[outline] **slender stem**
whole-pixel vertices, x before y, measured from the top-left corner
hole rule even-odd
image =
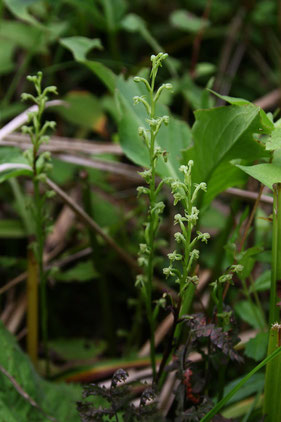
[[[37,363],[38,351],[38,268],[37,264],[32,248],[28,248],[28,255],[27,259],[28,263],[27,274],[27,352],[31,359],[35,367]]]
[[[279,322],[279,314],[278,309],[276,305],[277,301],[277,283],[281,276],[281,259],[280,255],[281,249],[281,241],[279,237],[280,236],[281,226],[281,184],[274,184],[274,192],[273,215],[273,222],[272,245],[272,275],[271,279],[270,300],[270,304],[269,323],[270,325],[275,322]]]
[[[48,318],[47,295],[47,279],[43,260],[45,237],[45,230],[44,225],[45,215],[43,207],[42,198],[40,192],[40,188],[38,180],[34,179],[34,198],[36,217],[35,216],[36,224],[36,231],[37,245],[36,256],[38,264],[40,287],[41,314],[41,326],[43,343],[44,349],[46,356],[46,370],[47,376],[49,373],[49,363],[48,340]]]
[[[155,344],[154,334],[155,328],[155,320],[153,316],[152,305],[152,287],[154,271],[155,237],[157,229],[157,215],[155,215],[154,207],[156,202],[155,181],[156,176],[155,161],[154,153],[155,147],[155,134],[152,128],[151,130],[150,149],[149,153],[150,155],[150,164],[151,172],[150,187],[149,185],[150,190],[149,199],[150,197],[149,222],[149,252],[147,273],[148,279],[146,285],[146,303],[148,318],[150,325],[150,354],[153,374],[153,378],[155,381],[156,373],[156,367]],[[155,108],[153,97],[153,93],[154,81],[152,81],[151,92],[151,118],[154,118]]]
[[[194,284],[190,283],[186,289],[186,284],[187,280],[188,272],[190,257],[190,249],[191,237],[193,226],[191,222],[188,222],[187,231],[183,226],[183,232],[185,239],[184,254],[184,258],[182,276],[180,280],[180,294],[182,298],[179,313],[179,318],[180,318],[189,311],[195,292],[195,288]],[[192,213],[192,200],[191,191],[192,187],[191,176],[190,176],[188,184],[188,191],[187,198],[185,198],[183,206],[189,215]],[[180,338],[182,331],[182,325],[178,323],[175,332],[175,338],[176,344]]]

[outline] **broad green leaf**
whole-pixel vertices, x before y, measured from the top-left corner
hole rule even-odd
[[[261,390],[264,384],[264,374],[262,373],[257,373],[251,378],[249,380],[228,402],[228,404],[234,403],[244,399],[256,393]],[[227,384],[227,385],[224,389],[224,396],[228,394],[242,379],[242,377],[241,377]]]
[[[91,39],[81,36],[71,36],[73,37],[64,38],[60,39],[60,44],[71,51],[76,61],[86,61],[87,59],[86,57],[89,51],[90,51],[94,48],[96,48],[100,50],[103,49],[100,39],[96,38],[95,39]]]
[[[207,208],[205,212],[203,212],[200,218],[200,223],[204,228],[209,229],[214,229],[221,230],[223,229],[225,225],[225,221],[227,217],[222,211],[211,205],[209,208]]]
[[[70,38],[65,38],[61,40],[61,44],[66,48],[70,49],[74,57],[77,61],[86,65],[104,84],[113,94],[115,87],[115,81],[116,77],[114,73],[107,67],[101,63],[96,61],[86,59],[86,55],[90,50],[93,46],[91,42],[95,41],[95,45],[99,40],[91,40],[84,37],[84,42],[81,43],[77,42],[77,38],[81,41],[81,37],[69,37]],[[71,38],[70,42],[66,42]],[[85,42],[86,39],[90,42]]]
[[[14,66],[13,60],[12,60],[15,47],[15,43],[12,41],[5,40],[0,37],[0,75],[10,72],[13,70]],[[1,117],[2,112],[0,116]],[[1,29],[1,24],[0,27]]]
[[[271,135],[267,136],[265,141],[266,143],[266,150],[273,151],[274,151],[281,148],[281,128],[277,128],[272,131]]]
[[[266,114],[264,111],[265,110],[260,109],[261,122],[264,130],[262,131],[267,134],[271,134],[274,129],[278,127],[278,125],[273,123],[273,117],[270,112]]]
[[[237,165],[239,168],[252,177],[256,179],[262,183],[269,188],[273,190],[273,185],[276,183],[280,183],[281,181],[281,168],[280,166],[273,163],[267,163],[263,164],[260,164],[252,166],[247,166]]]
[[[88,61],[84,61],[84,63],[104,84],[109,90],[112,94],[114,92],[116,81],[116,75],[107,67],[101,63],[96,61],[90,60],[86,60]]]
[[[227,102],[232,105],[236,105],[240,106],[250,104],[250,102],[246,100],[241,98],[237,98],[224,95],[220,95],[220,94],[216,92],[211,89],[208,89],[210,92],[219,98]]]
[[[75,386],[53,383],[43,380],[37,373],[33,367],[28,357],[22,352],[13,336],[6,330],[2,322],[0,322],[0,335],[1,339],[0,364],[16,381],[21,387],[44,411],[48,415],[54,417],[59,421],[79,422],[80,420],[75,403],[81,396],[81,389],[79,385]],[[48,422],[48,419],[20,395],[7,377],[0,373],[0,381],[1,385],[0,396],[0,408],[1,422],[16,421],[41,422]],[[6,415],[7,408],[10,413]]]
[[[137,164],[144,166],[149,164],[147,149],[144,147],[143,142],[138,135],[138,126],[146,126],[146,122],[147,116],[144,108],[141,104],[133,105],[133,97],[144,93],[141,89],[139,83],[138,85],[131,80],[126,81],[120,76],[117,81],[117,93],[122,117],[121,118],[119,124],[120,143],[126,155]],[[183,150],[187,149],[191,142],[191,135],[190,130],[187,124],[172,117],[171,118],[168,126],[162,126],[159,132],[157,139],[158,144],[168,152],[168,159],[167,164],[159,160],[158,171],[162,176],[167,176],[180,177],[179,168]],[[156,111],[160,115],[169,113],[165,107],[160,105]]]
[[[56,183],[60,185],[63,185],[72,181],[75,176],[75,174],[77,169],[77,165],[59,160],[55,158],[52,158],[52,167],[49,174],[50,178]]]
[[[253,138],[253,134],[260,132],[261,127],[260,109],[251,104],[241,106],[233,105],[211,109],[199,110],[195,111],[195,116],[196,120],[192,129],[192,133],[194,138],[194,158],[195,160],[194,173],[196,181],[208,181],[220,163],[238,158],[241,159],[254,160],[267,154],[262,146],[257,143]],[[225,173],[220,175],[225,178]]]
[[[246,345],[244,354],[248,357],[253,359],[256,361],[260,361],[265,358],[267,349],[268,341],[268,333],[261,332],[256,335],[256,337],[249,340]]]
[[[203,200],[202,205],[207,205],[220,193],[226,190],[227,188],[235,186],[243,186],[247,180],[247,176],[235,166],[230,163],[226,161],[223,161],[215,168],[208,181],[207,192],[203,196]]]
[[[37,0],[4,0],[4,3],[14,16],[29,23],[37,25],[41,25],[40,24],[29,12],[28,8],[37,2],[39,1]]]
[[[8,41],[13,43],[15,47],[21,47],[27,50],[30,50],[34,53],[47,53],[47,46],[46,42],[47,38],[47,33],[44,33],[39,27],[32,26],[25,22],[16,21],[8,20],[2,20],[0,27],[0,38],[7,42]],[[38,40],[34,43],[34,39]]]
[[[238,301],[234,307],[234,308],[236,312],[242,320],[246,322],[251,326],[256,329],[259,329],[264,327],[264,322],[263,317],[259,309],[255,304],[248,301]]]
[[[267,270],[259,276],[254,283],[250,288],[249,292],[260,291],[265,291],[270,289],[271,279],[271,271],[269,270]]]
[[[54,278],[59,281],[64,282],[84,282],[91,281],[92,279],[97,277],[98,275],[95,269],[91,260],[86,260],[88,261],[80,262],[70,269],[67,270],[63,272],[59,272],[54,275]]]
[[[170,21],[173,26],[177,28],[186,32],[195,33],[209,26],[209,24],[208,20],[200,18],[190,13],[185,10],[178,9],[173,12],[170,16]]]
[[[54,340],[49,341],[49,347],[57,353],[61,357],[66,360],[81,360],[92,359],[103,352],[106,346],[104,342],[99,342],[83,338],[61,338]]]
[[[104,116],[103,112],[101,108],[101,103],[98,98],[86,91],[72,91],[67,94],[63,99],[67,102],[68,106],[66,107],[57,107],[56,110],[69,122],[88,129],[98,131],[98,127],[100,122],[104,120]]]
[[[1,219],[0,222],[0,238],[21,238],[26,237],[26,231],[23,225],[20,220],[13,220]]]

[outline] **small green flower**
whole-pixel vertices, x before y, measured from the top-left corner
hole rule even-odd
[[[171,262],[177,261],[181,261],[183,258],[183,256],[175,251],[172,251],[174,252],[168,254],[168,257]]]

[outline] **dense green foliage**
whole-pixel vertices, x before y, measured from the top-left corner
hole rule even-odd
[[[280,166],[281,120],[277,109],[280,72],[280,46],[277,17],[281,10],[275,0],[179,0],[171,2],[156,0],[0,0],[0,199],[0,264],[1,284],[0,421],[121,421],[259,421],[267,413],[269,422],[279,417],[277,379],[280,357],[280,339],[268,348],[268,331],[273,322],[280,323],[281,231]],[[57,384],[54,379],[88,382],[108,381],[106,386],[86,386],[83,395],[80,387]],[[121,369],[146,367],[149,374],[134,377]],[[58,89],[57,101],[49,101],[46,95],[56,93]],[[35,294],[39,285],[42,300]],[[38,107],[25,112],[34,102]],[[270,93],[269,99],[255,100]],[[267,363],[264,406],[263,393]],[[141,383],[147,378],[149,388]]]

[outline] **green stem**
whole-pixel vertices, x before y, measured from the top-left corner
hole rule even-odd
[[[277,283],[281,278],[281,240],[280,236],[281,230],[281,184],[279,183],[274,185],[273,219],[272,247],[272,275],[271,279],[270,300],[270,304],[269,323],[270,325],[275,322],[279,322],[279,313],[278,309],[276,305],[277,301]]]
[[[40,192],[40,188],[39,183],[35,176],[33,181],[34,185],[34,200],[36,216],[35,218],[36,222],[36,233],[37,247],[36,256],[38,264],[40,285],[41,316],[41,325],[43,344],[44,349],[46,356],[46,374],[49,375],[49,361],[48,338],[48,319],[47,296],[47,279],[46,274],[44,268],[43,256],[44,252],[45,234],[44,225],[45,216],[44,211],[42,205],[42,200]]]
[[[188,313],[192,303],[196,288],[191,282],[187,288],[185,287],[187,280],[188,272],[190,257],[190,249],[191,237],[193,226],[190,221],[188,224],[187,230],[182,230],[185,238],[184,255],[184,259],[182,276],[180,280],[180,294],[182,298],[181,303],[179,314],[179,318]],[[188,197],[184,201],[184,208],[190,216],[192,212],[191,189],[192,188],[191,177],[190,175],[188,186]],[[178,324],[175,330],[175,341],[177,345],[182,333],[182,324]]]
[[[264,395],[264,401],[263,412],[266,417],[266,421],[271,422],[280,421],[281,415],[280,385],[281,367],[281,355],[280,355],[268,364],[267,363],[266,370],[265,380]],[[281,339],[281,326],[278,324],[274,324],[270,330],[268,346],[268,355],[280,347]]]

